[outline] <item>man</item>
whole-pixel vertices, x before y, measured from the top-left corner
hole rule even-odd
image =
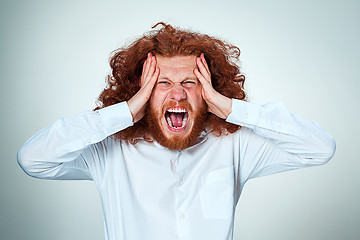
[[[110,61],[112,72],[108,77],[108,85],[99,98],[101,105],[93,111],[83,112],[71,117],[62,118],[33,136],[18,152],[18,162],[27,174],[42,179],[86,179],[94,181],[101,197],[104,215],[106,239],[117,240],[172,239],[232,240],[235,208],[244,184],[252,178],[289,170],[326,163],[334,154],[335,142],[319,125],[289,113],[282,103],[260,105],[246,102],[243,84],[245,79],[236,63],[240,53],[238,48],[209,36],[182,30],[160,22],[162,29],[144,35],[129,46],[115,51]]]

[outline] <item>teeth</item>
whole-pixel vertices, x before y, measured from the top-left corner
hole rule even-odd
[[[172,123],[170,117],[166,117],[167,122],[169,126],[173,128]]]
[[[184,114],[183,122],[182,123],[182,127],[184,127],[187,121],[187,115],[189,114]]]
[[[185,113],[186,111],[186,109],[177,108],[174,108],[166,110],[169,112],[182,113],[180,112]]]

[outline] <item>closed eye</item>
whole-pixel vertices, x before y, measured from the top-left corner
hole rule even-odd
[[[170,81],[166,80],[161,80],[157,82],[157,85],[162,89],[166,89],[164,90],[169,89],[172,87],[172,83]]]
[[[164,84],[162,85],[172,84],[170,82],[166,81],[159,81],[158,84]]]
[[[197,84],[197,82],[192,80],[188,80],[183,82],[182,83],[183,86],[188,88],[189,87],[195,87]]]

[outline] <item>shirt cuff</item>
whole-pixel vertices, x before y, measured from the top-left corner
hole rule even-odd
[[[133,125],[133,121],[131,113],[126,101],[119,103],[97,110],[96,111],[100,116],[104,124],[104,130],[107,136],[109,136],[115,133]]]
[[[228,116],[226,120],[226,121],[234,124],[248,127],[254,129],[257,124],[259,120],[262,109],[263,108],[259,105],[254,103],[252,103],[237,99],[232,99],[232,111]]]

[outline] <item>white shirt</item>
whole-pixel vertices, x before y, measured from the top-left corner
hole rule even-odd
[[[132,117],[126,102],[120,103],[95,111],[86,111],[73,116],[60,119],[51,126],[40,131],[24,144],[18,153],[18,162],[25,172],[34,177],[45,179],[85,179],[94,181],[102,201],[105,229],[105,239],[110,240],[226,240],[233,239],[234,211],[242,190],[246,181],[252,178],[289,170],[326,163],[333,155],[335,150],[335,142],[319,125],[289,113],[281,102],[261,106],[256,104],[233,99],[232,112],[226,120],[244,127],[236,133],[220,137],[216,137],[211,134],[204,134],[196,145],[181,151],[173,151],[163,147],[157,143],[148,143],[142,140],[133,146],[126,141],[118,142],[112,140],[109,136],[132,125]]]

